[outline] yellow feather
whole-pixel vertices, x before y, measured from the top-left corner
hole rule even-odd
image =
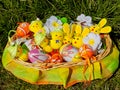
[[[101,29],[107,22],[107,19],[105,18],[103,18],[98,24],[98,25]]]
[[[109,26],[107,26],[103,28],[100,30],[100,33],[107,33],[111,32],[112,28]]]

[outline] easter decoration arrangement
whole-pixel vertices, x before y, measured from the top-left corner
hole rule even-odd
[[[53,84],[62,85],[66,88],[71,86],[79,82],[83,82],[86,83],[96,79],[100,79],[109,78],[115,72],[118,67],[119,61],[119,52],[115,45],[112,41],[109,35],[112,29],[111,26],[107,25],[107,19],[105,18],[101,19],[96,25],[92,21],[92,17],[81,14],[76,19],[76,21],[71,21],[66,18],[67,17],[62,17],[52,16],[47,19],[45,23],[44,23],[38,18],[35,20],[31,22],[25,22],[19,23],[19,24],[16,29],[17,30],[11,30],[8,34],[8,42],[4,50],[2,58],[2,61],[4,68],[11,72],[12,74],[21,79],[32,84]],[[11,37],[10,36],[11,32],[12,32],[16,33]]]

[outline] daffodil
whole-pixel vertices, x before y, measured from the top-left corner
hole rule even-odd
[[[92,24],[92,18],[90,16],[86,16],[83,14],[79,15],[77,18],[77,22],[78,20],[83,27],[87,26],[91,26]]]
[[[47,33],[50,33],[51,31],[58,30],[62,29],[62,24],[61,20],[60,20],[55,16],[51,16],[51,17],[47,19],[46,23],[44,25],[45,28]]]
[[[100,34],[96,34],[92,32],[88,34],[89,35],[84,38],[83,39],[83,43],[86,44],[90,45],[92,47],[93,51],[95,51],[101,48],[102,45],[101,38],[99,35]]]

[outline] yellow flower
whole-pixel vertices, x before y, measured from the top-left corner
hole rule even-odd
[[[52,23],[53,28],[54,27],[58,27],[59,25],[56,21]]]

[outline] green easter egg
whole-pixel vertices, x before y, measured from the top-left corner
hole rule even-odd
[[[61,19],[62,23],[67,23],[68,22],[66,17],[62,17]]]

